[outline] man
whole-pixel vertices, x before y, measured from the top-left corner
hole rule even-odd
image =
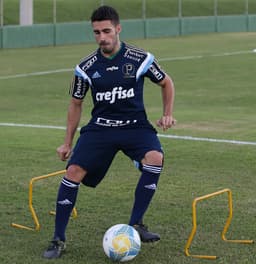
[[[152,242],[160,240],[159,234],[150,232],[143,223],[143,217],[154,194],[163,165],[163,152],[155,130],[147,119],[143,102],[143,90],[144,78],[148,77],[152,82],[156,83],[161,87],[163,104],[163,116],[156,122],[164,131],[176,123],[172,115],[174,99],[174,87],[172,81],[168,75],[162,71],[154,59],[154,55],[120,41],[119,36],[121,29],[118,12],[110,6],[101,6],[92,13],[91,20],[93,30],[99,49],[84,59],[76,66],[74,78],[70,88],[71,99],[67,116],[67,126],[64,144],[57,149],[60,159],[64,161],[68,159],[67,172],[60,185],[58,194],[56,207],[55,230],[53,239],[42,257],[51,259],[60,257],[65,247],[65,232],[71,212],[75,205],[78,189],[81,182],[89,187],[96,187],[104,177],[116,153],[120,150],[132,160],[142,173],[135,191],[135,199],[129,223],[137,230],[143,242]],[[80,120],[83,100],[90,88],[94,105],[89,123],[81,129],[79,139],[72,151],[72,142]]]

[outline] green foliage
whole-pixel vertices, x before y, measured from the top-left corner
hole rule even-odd
[[[121,19],[128,19],[143,18],[143,0],[93,0],[74,0],[70,1],[66,0],[56,0],[57,11],[56,14],[56,19],[58,23],[65,22],[86,21],[90,19],[91,11],[103,3],[109,5],[113,6],[119,11]],[[147,18],[158,17],[177,17],[179,14],[179,0],[145,0],[145,15]],[[183,16],[213,16],[214,14],[215,0],[182,0],[182,8],[181,12]],[[53,18],[53,0],[34,0],[34,23],[53,23],[54,19]],[[247,0],[217,0],[217,11],[219,15],[244,14],[248,11],[246,6]],[[9,0],[4,2],[4,24],[6,25],[19,24],[19,0]],[[249,14],[254,14],[256,11],[256,2],[252,0],[248,0],[248,6]]]
[[[256,124],[255,111],[256,93],[255,89],[256,77],[253,70],[255,66],[255,53],[250,52],[255,48],[255,33],[215,34],[160,39],[136,40],[131,43],[151,51],[158,59],[161,65],[173,78],[176,88],[175,116],[178,121],[177,126],[165,134],[173,135],[248,141],[256,142]],[[255,200],[254,192],[256,169],[256,147],[252,146],[160,138],[165,151],[165,167],[160,179],[158,190],[145,217],[145,222],[153,230],[161,234],[161,241],[153,245],[142,245],[142,250],[132,263],[143,264],[176,264],[206,263],[206,260],[196,260],[184,256],[184,247],[191,230],[191,205],[193,198],[225,188],[231,188],[233,195],[234,216],[227,237],[235,239],[255,239]],[[33,226],[33,222],[28,208],[28,185],[30,178],[63,169],[66,164],[58,160],[55,150],[63,142],[64,130],[0,126],[0,191],[1,195],[0,212],[1,221],[0,226],[0,263],[9,264],[22,264],[47,263],[40,256],[51,238],[55,219],[47,213],[53,210],[60,177],[51,178],[35,183],[33,203],[42,229],[38,232],[15,229],[10,226],[12,222]],[[73,69],[80,59],[96,48],[95,44],[4,50],[0,50],[0,122],[65,126],[67,105],[69,100],[68,91]],[[67,232],[68,241],[67,252],[59,262],[65,264],[88,264],[111,263],[105,256],[102,249],[102,238],[106,229],[114,224],[127,222],[131,211],[134,191],[139,174],[128,159],[120,152],[113,163],[104,181],[95,190],[81,186],[77,202],[78,218],[70,221]],[[220,235],[226,219],[228,210],[226,195],[200,203],[198,209],[198,231],[191,248],[191,253],[200,254],[212,254],[220,257],[214,263],[237,263],[250,264],[255,262],[255,246],[249,245],[230,244],[221,241]],[[162,113],[160,90],[156,86],[146,81],[145,100],[149,118],[153,123]],[[26,77],[2,77],[35,72],[52,71],[59,69],[71,69],[64,72],[41,75],[30,75]],[[90,118],[90,100],[85,100],[84,110],[81,126]]]

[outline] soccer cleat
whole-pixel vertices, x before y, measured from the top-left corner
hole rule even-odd
[[[49,259],[55,259],[60,257],[64,250],[65,250],[66,246],[64,242],[60,240],[54,240],[52,241],[51,241],[49,246],[43,254],[43,257]]]
[[[160,236],[159,234],[148,231],[148,230],[147,226],[146,226],[142,224],[137,224],[133,225],[133,226],[138,233],[139,233],[141,241],[146,243],[151,242],[155,242],[160,240]]]

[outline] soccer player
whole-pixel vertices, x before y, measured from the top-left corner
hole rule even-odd
[[[156,124],[165,131],[176,123],[173,115],[174,93],[174,86],[172,80],[158,65],[152,54],[121,41],[119,37],[121,27],[118,13],[110,6],[101,6],[92,13],[91,20],[94,35],[99,48],[94,52],[85,58],[76,66],[73,80],[70,91],[71,98],[67,115],[67,126],[64,144],[57,149],[60,159],[64,161],[68,160],[66,174],[60,184],[56,205],[55,231],[51,243],[43,254],[44,259],[59,258],[64,250],[66,238],[65,233],[71,212],[75,204],[80,183],[90,187],[96,187],[105,176],[117,152],[121,151],[132,160],[141,173],[135,192],[135,198],[129,222],[138,232],[143,242],[154,242],[160,239],[159,234],[150,232],[143,222],[143,217],[149,205],[157,187],[158,180],[163,166],[163,152],[156,131],[147,119],[143,101],[143,90],[145,76],[153,82],[159,85],[161,89],[163,105],[163,112]],[[87,125],[83,126],[80,132],[80,136],[73,150],[72,144],[75,133],[79,124],[82,111],[82,104],[86,95],[90,89],[94,105],[91,114],[91,118]]]

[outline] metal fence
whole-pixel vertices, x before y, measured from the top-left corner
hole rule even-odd
[[[58,23],[80,21],[88,20],[92,10],[101,5],[110,5],[118,9],[119,12],[122,19],[151,18],[158,17],[182,17],[205,16],[232,15],[256,14],[256,0],[74,0],[70,1],[48,0],[33,0],[33,24],[54,23]],[[0,0],[0,24],[2,28],[5,25],[18,25],[20,22],[20,0]]]

